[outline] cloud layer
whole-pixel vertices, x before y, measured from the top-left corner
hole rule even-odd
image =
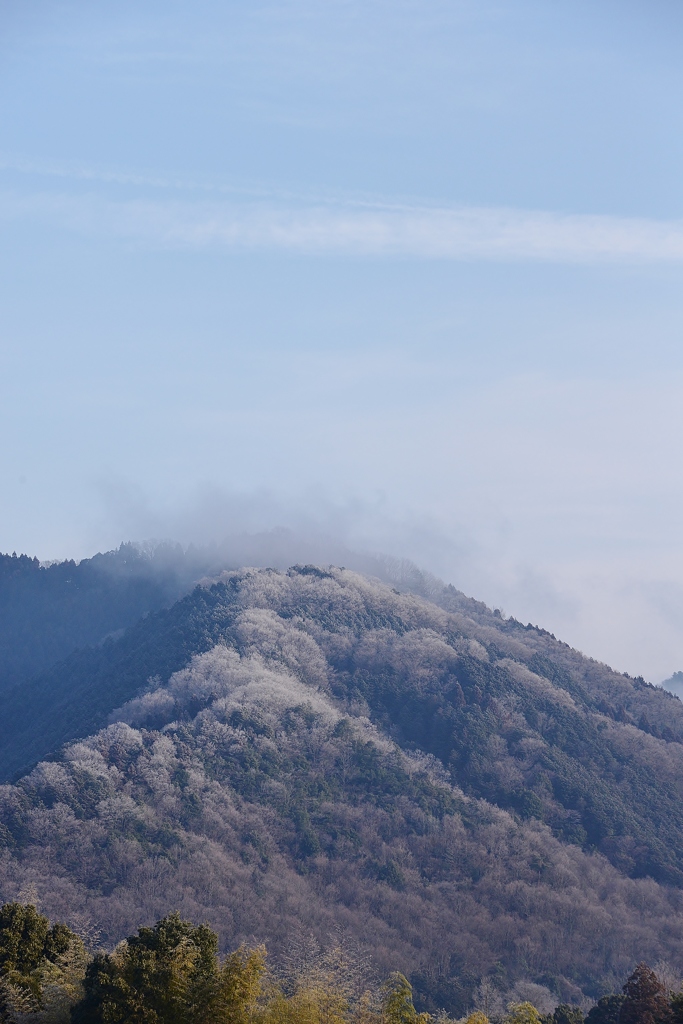
[[[562,263],[629,262],[683,262],[683,221],[576,214],[503,208],[405,205],[376,202],[189,201],[175,198],[143,198],[113,199],[93,191],[84,194],[7,191],[0,193],[0,219],[27,220],[101,237],[106,236],[153,247],[188,249],[220,249],[244,251],[275,251],[306,255],[339,255],[349,257],[390,257],[447,260],[537,261]]]

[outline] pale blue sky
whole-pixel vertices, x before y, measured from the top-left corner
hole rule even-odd
[[[289,525],[338,533],[347,542],[408,555],[473,594],[525,620],[538,621],[589,653],[657,681],[683,665],[683,479],[680,452],[683,429],[683,6],[674,0],[393,2],[55,2],[0,0],[0,352],[2,376],[0,550],[24,550],[44,558],[85,555],[132,537],[210,538],[235,529]]]

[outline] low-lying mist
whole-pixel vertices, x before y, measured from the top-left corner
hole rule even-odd
[[[139,492],[110,487],[105,496],[106,513],[98,533],[99,550],[105,537],[110,548],[130,539],[146,545],[169,541],[202,552],[200,560],[232,569],[242,566],[285,568],[296,563],[332,564],[349,567],[389,582],[403,574],[433,576],[521,621],[538,623],[580,650],[623,671],[639,674],[655,682],[669,677],[683,665],[683,649],[678,625],[683,608],[683,589],[672,578],[675,572],[657,563],[637,566],[605,548],[589,553],[568,552],[551,560],[541,552],[533,561],[527,552],[517,552],[505,536],[473,521],[457,521],[400,508],[386,500],[334,499],[319,490],[287,495],[265,490],[233,492],[212,486],[174,503],[155,504]]]

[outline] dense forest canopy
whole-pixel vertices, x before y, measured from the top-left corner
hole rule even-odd
[[[301,541],[284,529],[255,535],[239,535],[222,545],[184,548],[172,543],[123,544],[117,549],[78,561],[41,563],[35,556],[0,553],[0,694],[44,671],[76,651],[101,644],[106,639],[118,636],[147,613],[170,606],[204,577],[243,565],[273,565],[286,568],[294,560],[287,557],[289,548],[301,547]],[[410,563],[358,554],[341,548],[346,564],[383,578],[400,578],[420,592],[432,580]]]
[[[106,947],[174,910],[217,931],[221,950],[267,942],[274,959],[307,936],[323,950],[334,933],[374,954],[380,973],[402,972],[411,981],[419,1009],[462,1014],[472,1007],[476,992],[489,989],[496,1004],[533,1002],[543,1014],[555,1003],[580,1005],[617,992],[634,963],[683,960],[683,801],[683,706],[676,697],[589,660],[537,627],[524,626],[424,576],[398,575],[391,586],[344,569],[297,566],[287,570],[238,570],[207,580],[170,606],[151,611],[115,638],[72,655],[7,693],[0,730],[0,768],[9,783],[0,788],[0,897],[10,902],[32,885],[48,914],[75,929],[98,929]]]

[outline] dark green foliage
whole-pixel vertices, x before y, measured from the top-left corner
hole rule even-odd
[[[592,1007],[586,1017],[586,1024],[618,1024],[621,1007],[626,997],[621,994],[610,994],[601,997],[598,1001],[596,1005]]]
[[[377,866],[377,879],[385,882],[397,891],[402,891],[405,887],[405,880],[402,873],[399,868],[393,860],[389,859],[386,864]]]
[[[140,928],[138,934],[130,937],[123,948],[112,954],[98,954],[88,968],[84,984],[85,996],[72,1012],[73,1024],[125,1024],[132,1021],[147,1024],[193,1024],[208,1020],[211,1003],[215,1001],[218,983],[217,935],[205,926],[194,927],[174,913],[160,921],[153,928]]]
[[[625,998],[620,1008],[619,1024],[671,1024],[672,1012],[668,994],[652,969],[642,961],[635,969],[623,987]]]
[[[99,953],[88,966],[84,984],[85,994],[83,999],[72,1011],[72,1024],[97,1024],[109,1020],[113,1022],[126,1019],[124,1015],[128,1012],[128,1020],[131,1021],[137,1017],[130,1014],[129,1008],[132,997],[129,987],[123,981],[119,967],[109,955]]]
[[[564,1003],[557,1006],[552,1016],[553,1024],[584,1024],[584,1015],[579,1007]]]
[[[29,1000],[29,1005],[39,1008],[41,1001],[41,975],[46,965],[56,963],[69,949],[76,935],[65,925],[58,923],[50,927],[48,918],[38,912],[34,905],[11,902],[0,906],[0,1021],[15,1020],[12,1014],[10,990],[6,987],[8,983],[14,993],[24,993],[20,998]]]
[[[15,902],[2,905],[0,909],[0,973],[4,976],[20,976],[26,978],[39,966],[45,956],[50,932],[48,919],[39,913],[33,905],[25,905]],[[52,953],[53,945],[50,940],[49,946]]]
[[[57,923],[50,928],[48,918],[38,912],[33,904],[24,904],[13,902],[0,906],[0,975],[26,981],[31,973],[38,969],[45,960],[54,962],[68,950],[74,934],[65,924]]]

